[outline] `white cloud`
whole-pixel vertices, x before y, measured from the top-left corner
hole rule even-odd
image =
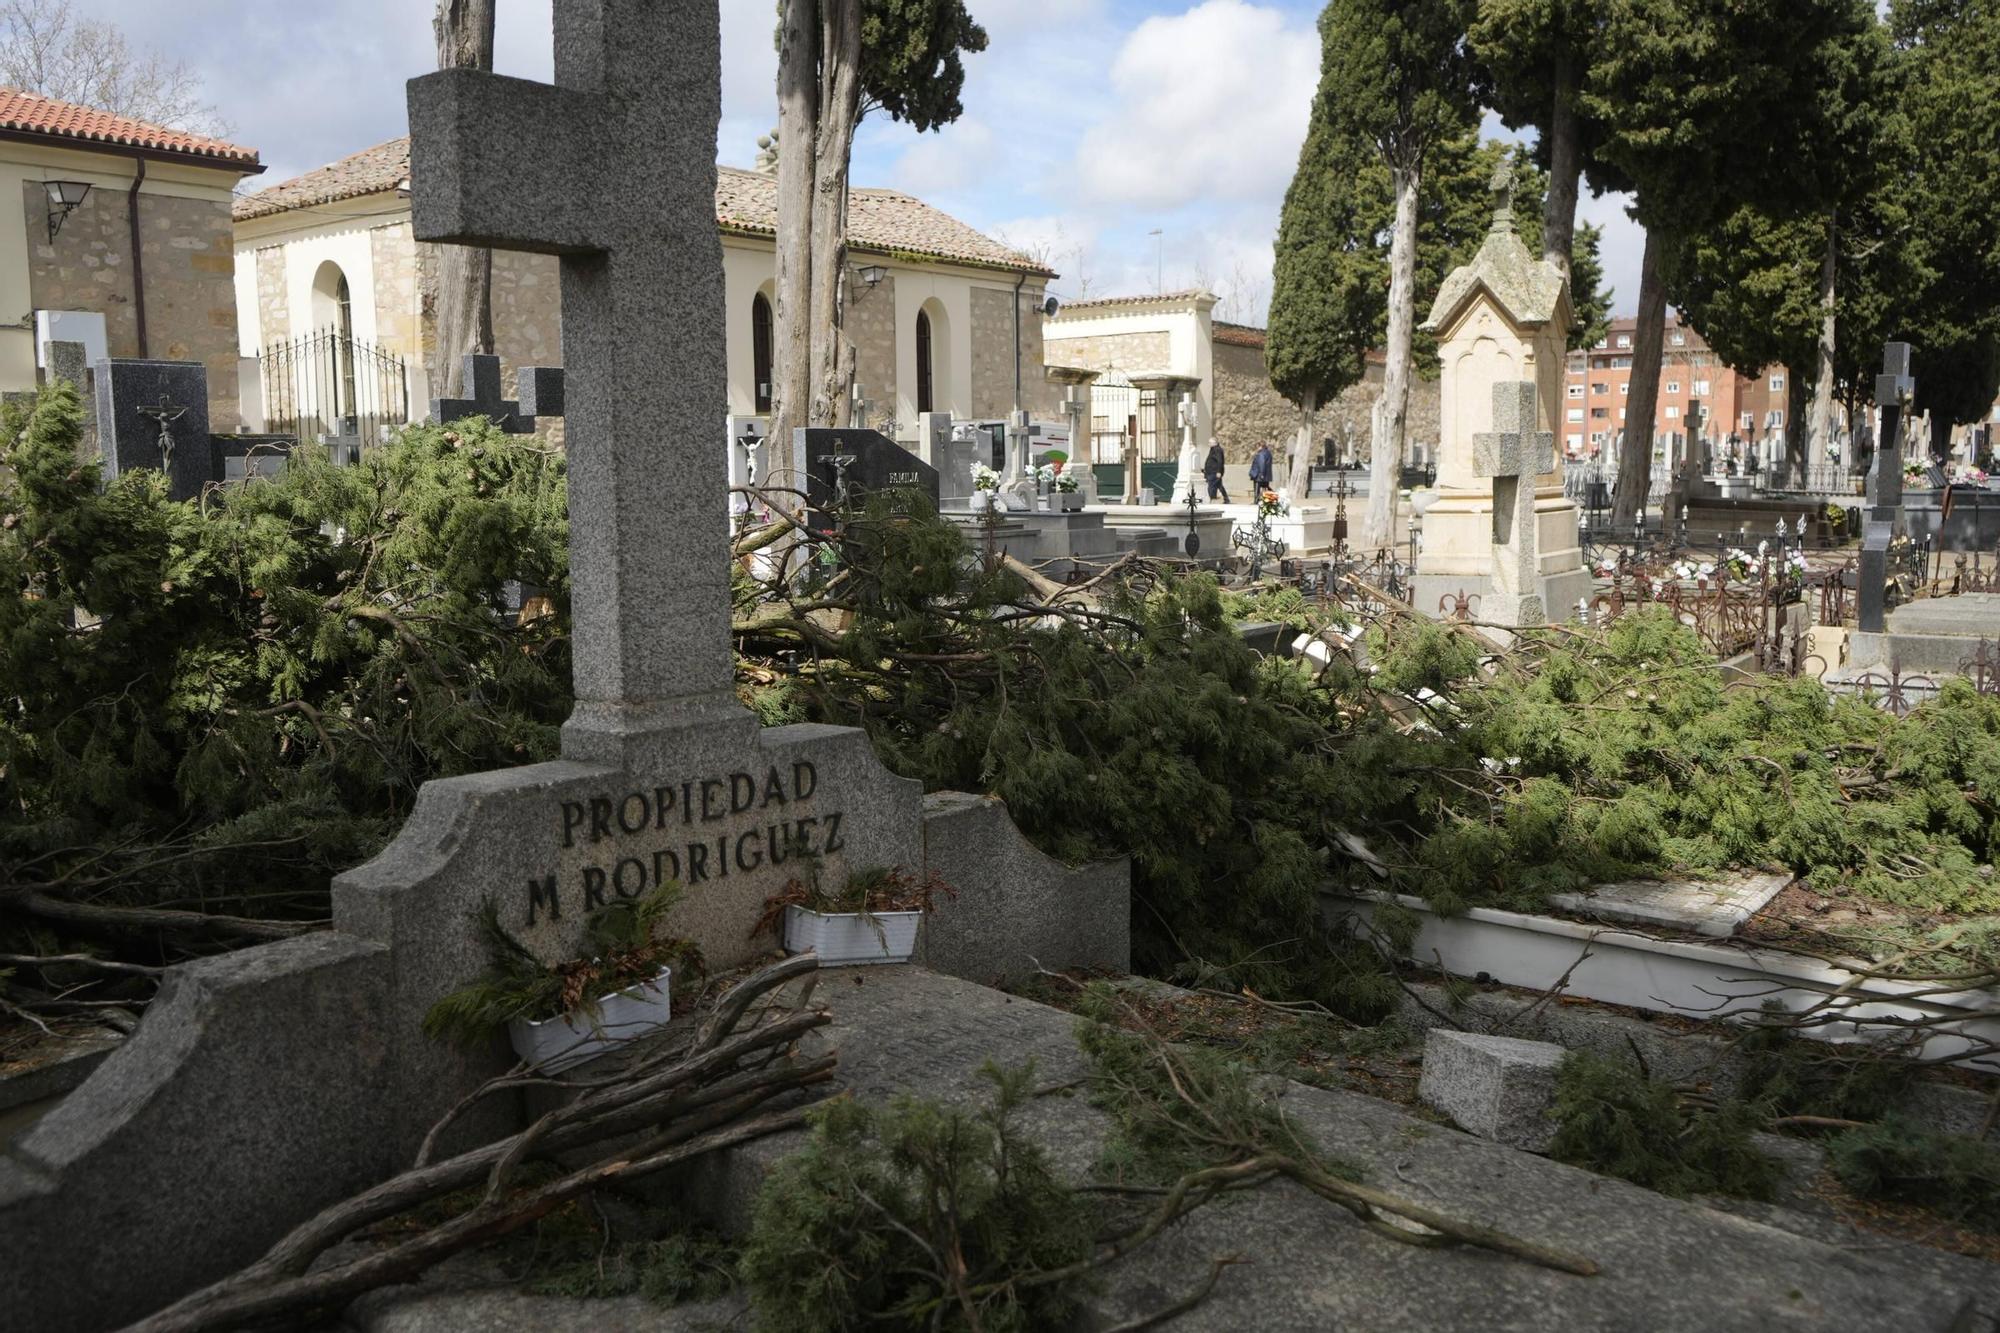
[[[1204,198],[1250,199],[1280,197],[1296,166],[1319,70],[1319,41],[1309,20],[1238,0],[1208,0],[1180,15],[1146,19],[1133,31],[1112,65],[1109,78],[1119,101],[1107,117],[1086,131],[1075,155],[1075,167],[1086,196],[1100,202],[1142,208],[1170,208]]]

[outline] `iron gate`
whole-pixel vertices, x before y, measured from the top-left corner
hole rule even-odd
[[[409,423],[408,370],[404,358],[328,329],[269,346],[259,357],[267,430],[310,442],[326,437],[358,437],[368,444],[380,443],[390,428]]]

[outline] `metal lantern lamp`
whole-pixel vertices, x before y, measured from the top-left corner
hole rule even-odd
[[[48,212],[47,216],[49,240],[53,243],[67,218],[73,212],[85,201],[92,187],[89,183],[74,181],[53,180],[43,182],[48,200]]]

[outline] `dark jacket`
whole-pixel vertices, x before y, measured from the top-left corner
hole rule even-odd
[[[1253,485],[1269,488],[1273,478],[1273,457],[1268,444],[1258,448],[1251,461],[1249,472],[1249,478]]]
[[[1203,476],[1209,478],[1218,478],[1222,476],[1225,470],[1225,458],[1223,449],[1218,445],[1212,445],[1207,455],[1202,468]]]

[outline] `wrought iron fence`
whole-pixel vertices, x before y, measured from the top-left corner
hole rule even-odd
[[[403,358],[329,328],[270,346],[259,356],[267,430],[310,441],[326,437],[357,437],[367,444],[379,443],[390,428],[410,422],[408,367]]]

